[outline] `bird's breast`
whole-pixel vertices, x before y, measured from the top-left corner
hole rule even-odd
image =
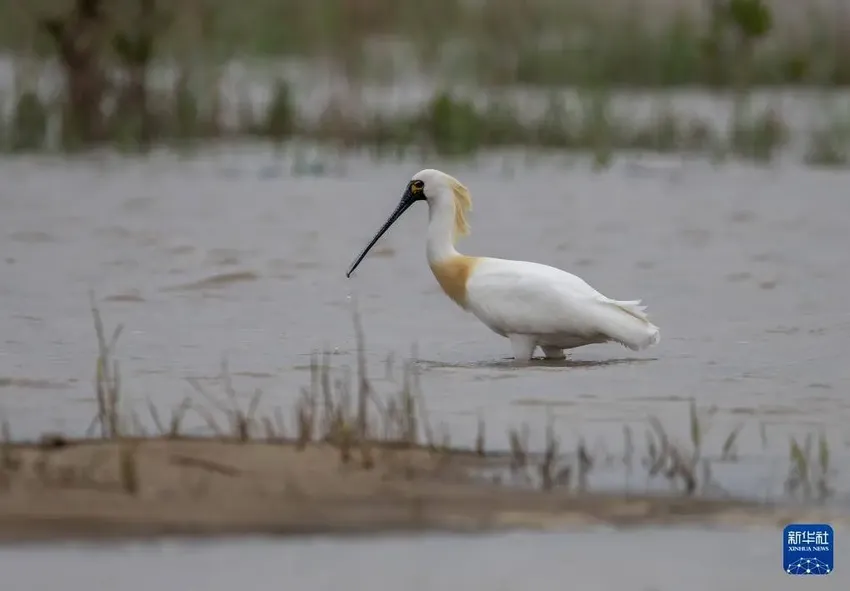
[[[467,309],[467,283],[470,276],[479,262],[481,258],[462,255],[457,255],[446,259],[428,263],[437,281],[446,295],[461,307]]]

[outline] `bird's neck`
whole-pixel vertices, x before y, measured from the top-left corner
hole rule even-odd
[[[451,259],[459,254],[454,246],[455,232],[455,204],[451,198],[438,200],[429,206],[429,223],[427,231],[427,240],[426,249],[429,263],[437,263]]]

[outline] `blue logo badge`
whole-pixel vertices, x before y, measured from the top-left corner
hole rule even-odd
[[[783,568],[788,575],[828,575],[834,570],[834,530],[829,524],[788,524],[783,531]]]

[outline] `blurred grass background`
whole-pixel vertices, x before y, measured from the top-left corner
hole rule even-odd
[[[195,52],[212,61],[223,61],[237,56],[322,58],[365,77],[370,43],[391,39],[405,44],[415,59],[415,66],[433,74],[453,75],[485,84],[576,85],[594,82],[617,86],[661,87],[685,85],[723,86],[731,84],[740,56],[734,22],[723,23],[731,5],[764,5],[770,13],[770,29],[754,53],[750,83],[757,85],[817,84],[846,86],[850,81],[850,23],[847,0],[763,0],[604,0],[432,0],[426,5],[416,0],[186,0],[173,2],[157,1],[157,55],[171,58]],[[47,58],[55,48],[38,30],[40,19],[70,14],[77,0],[4,0],[0,5],[0,46],[7,51],[34,51]],[[111,28],[121,30],[137,27],[140,0],[115,0],[103,4]]]
[[[153,144],[251,136],[285,142],[297,137],[398,154],[412,148],[456,156],[473,153],[483,147],[530,146],[592,151],[602,163],[616,150],[690,151],[768,159],[788,141],[788,127],[775,107],[753,108],[748,97],[758,88],[780,93],[791,87],[830,92],[850,84],[850,0],[604,0],[430,0],[428,4],[412,0],[111,0],[1,0],[0,5],[0,48],[10,59],[9,83],[0,85],[5,97],[0,142],[6,150],[80,149],[106,142],[128,149],[144,149]],[[810,132],[806,162],[846,164],[848,109],[832,106],[828,117]],[[664,99],[664,92],[690,89],[733,102],[727,125],[674,111]],[[611,97],[628,89],[657,93],[652,116],[640,121],[614,113]],[[536,116],[509,91],[532,90],[544,98]],[[398,108],[397,96],[416,93],[415,107]],[[236,65],[252,73],[234,82],[228,77]],[[325,89],[321,101],[316,98],[316,87]]]

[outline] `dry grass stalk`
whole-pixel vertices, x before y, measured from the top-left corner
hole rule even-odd
[[[726,461],[735,461],[737,458],[737,450],[736,446],[737,438],[744,426],[744,423],[739,423],[727,436],[722,446],[721,456],[721,460]]]
[[[483,457],[486,455],[485,448],[486,446],[485,441],[485,437],[486,427],[483,418],[479,415],[477,423],[477,432],[475,441],[476,441],[475,445],[476,453],[479,457]]]
[[[119,477],[121,489],[128,495],[135,496],[139,494],[139,474],[137,456],[137,447],[138,443],[124,441],[119,449]]]
[[[313,441],[314,434],[316,407],[316,399],[309,390],[303,389],[300,397],[296,405],[297,427],[297,449],[302,450]]]
[[[527,446],[529,433],[527,425],[523,424],[521,433],[515,429],[511,429],[508,434],[509,440],[511,459],[510,467],[513,474],[525,469],[527,465]]]
[[[112,354],[123,329],[123,325],[119,324],[114,331],[111,338],[107,341],[104,327],[100,313],[96,305],[94,293],[90,292],[91,308],[98,345],[98,354],[96,362],[95,382],[96,396],[98,407],[98,421],[101,427],[101,436],[106,439],[120,436],[119,421],[120,411],[119,407],[120,399],[120,375],[118,362],[112,359]]]
[[[342,425],[340,430],[338,444],[340,455],[340,462],[347,465],[351,459],[351,450],[355,437],[351,426],[347,423]]]
[[[623,463],[630,472],[633,465],[633,460],[635,448],[633,438],[632,428],[628,425],[624,425],[623,429],[624,433],[624,446]]]
[[[793,436],[790,440],[789,461],[790,464],[785,484],[786,491],[793,496],[800,494],[804,500],[824,501],[833,494],[829,479],[833,471],[830,464],[831,458],[828,441],[822,432],[818,437],[817,457],[813,458],[813,439],[811,434],[807,434],[802,447]]]
[[[358,388],[357,411],[357,435],[361,440],[369,438],[367,410],[367,404],[370,394],[370,386],[367,374],[367,367],[365,349],[365,338],[363,332],[360,316],[355,304],[353,307],[353,318],[357,348]]]
[[[553,420],[550,415],[547,423],[546,430],[546,439],[545,450],[543,460],[540,465],[541,485],[544,490],[551,490],[554,486],[554,481],[553,474],[559,446],[559,442],[554,434]]]
[[[484,440],[486,424],[479,414],[475,450],[462,450],[452,446],[449,430],[442,424],[436,442],[431,432],[414,362],[406,363],[402,388],[384,404],[377,399],[363,374],[358,374],[359,394],[356,414],[351,413],[348,381],[331,379],[330,355],[325,354],[320,363],[315,355],[311,363],[312,387],[303,389],[295,408],[298,421],[296,448],[303,449],[316,441],[326,441],[338,447],[342,464],[351,464],[354,450],[359,451],[357,466],[368,471],[375,467],[377,458],[384,460],[387,453],[375,455],[375,450],[408,449],[418,445],[418,426],[423,424],[429,439],[423,448],[439,454],[440,465],[451,460],[458,452],[487,457]],[[689,410],[691,449],[673,444],[657,417],[650,417],[646,453],[643,463],[650,478],[661,474],[672,483],[681,485],[683,494],[693,495],[711,485],[711,463],[701,455],[706,429],[692,401]],[[103,437],[118,438],[118,486],[127,495],[138,495],[141,488],[137,449],[141,440],[128,441],[129,428],[121,423],[118,411],[119,392],[103,371],[104,380],[97,382],[100,394],[97,417],[103,427]],[[560,486],[569,488],[573,473],[577,475],[576,490],[587,491],[590,472],[598,462],[598,450],[589,451],[582,439],[578,442],[574,463],[558,469],[559,445],[551,415],[546,427],[545,448],[535,461],[543,490],[550,490]],[[824,498],[830,493],[828,478],[832,471],[827,440],[822,434],[815,452],[811,436],[801,446],[792,437],[788,486],[792,493],[802,491],[803,495]],[[231,420],[229,435],[236,441],[246,442],[250,439],[261,394],[255,391],[246,411],[242,411],[225,361],[220,376],[230,404],[221,403],[204,391],[197,380],[189,380],[196,392]],[[53,438],[62,445],[43,445],[31,467],[44,485],[67,486],[94,482],[93,467],[79,470],[50,462],[51,454],[68,443],[61,435]],[[527,425],[508,431],[510,472],[528,478],[527,469],[532,458],[528,450],[529,432]],[[149,400],[148,407],[160,436],[179,438],[181,420],[192,405],[187,397],[174,411],[167,425]],[[0,450],[0,484],[8,487],[12,473],[18,466],[10,448],[11,435],[8,422],[3,420]],[[108,342],[104,337],[103,326],[93,304],[96,332],[99,336],[99,366],[113,367],[110,355],[120,330]],[[360,406],[363,400],[372,400],[384,419],[383,438],[363,437],[360,433],[380,433],[368,428],[368,415]],[[259,418],[268,440],[285,441],[283,416],[280,408],[275,408],[274,419],[268,416]],[[721,460],[732,461],[737,457],[735,444],[743,425],[737,425],[726,437],[720,454]],[[634,450],[631,428],[623,427],[626,446],[623,462],[630,465]],[[409,458],[403,455],[400,461],[408,466],[403,472],[410,479],[416,474]],[[141,433],[141,425],[134,413],[130,413],[131,423]],[[208,421],[215,433],[222,435],[210,413]],[[365,354],[362,344],[359,348],[358,373]],[[614,456],[603,454],[610,464]],[[195,406],[203,417],[203,407]]]
[[[0,425],[0,472],[5,473],[12,473],[17,471],[20,467],[20,461],[12,448],[12,436],[10,424],[4,416]]]
[[[588,476],[593,467],[594,462],[585,445],[583,440],[580,440],[577,451],[578,463],[578,486],[579,490],[584,491],[588,488]]]
[[[372,443],[366,439],[361,439],[360,442],[361,466],[365,470],[369,470],[373,469],[375,464],[372,452]]]

